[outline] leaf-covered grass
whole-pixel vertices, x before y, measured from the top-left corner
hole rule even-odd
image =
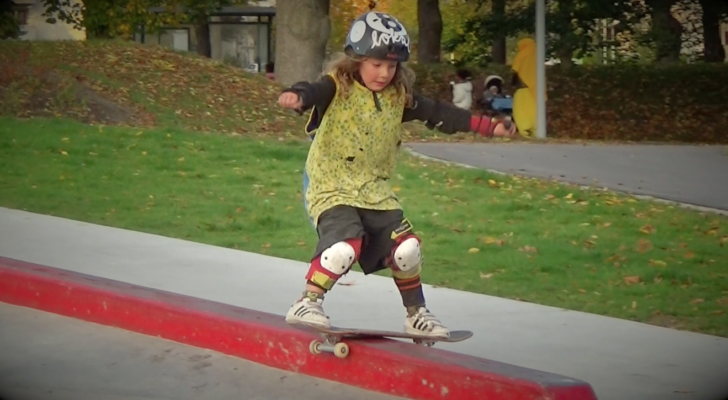
[[[728,337],[728,218],[631,198],[610,192],[589,190],[533,179],[506,177],[419,159],[404,153],[392,182],[417,233],[422,236],[425,259],[423,280],[431,284]],[[0,206],[53,215],[288,258],[307,262],[317,239],[305,215],[301,195],[301,176],[307,150],[307,142],[235,136],[205,135],[176,126],[148,128],[90,126],[64,119],[20,120],[0,117]]]
[[[192,54],[179,53],[161,47],[120,41],[42,42],[21,42],[7,42],[0,49],[0,67],[4,74],[0,81],[0,115],[28,116],[33,115],[53,116],[63,115],[87,122],[108,122],[84,105],[83,96],[79,96],[74,104],[76,111],[72,112],[51,102],[37,101],[39,91],[45,92],[45,97],[51,97],[54,92],[63,91],[74,92],[89,90],[120,107],[124,107],[136,117],[113,122],[124,125],[143,126],[157,125],[177,127],[196,131],[259,136],[304,137],[301,118],[277,106],[277,99],[282,87],[259,74],[252,74],[235,67]]]

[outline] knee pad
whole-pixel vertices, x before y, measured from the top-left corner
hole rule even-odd
[[[358,259],[359,254],[361,250],[361,238],[338,242],[325,250],[317,257],[312,262],[306,277],[307,281],[326,290],[330,290],[336,282],[340,276],[348,272],[351,267]]]
[[[344,275],[356,261],[357,257],[357,253],[353,246],[345,241],[341,241],[324,250],[320,257],[320,263],[323,268],[337,275]]]
[[[396,246],[393,253],[392,262],[393,266],[395,269],[403,272],[418,271],[422,263],[422,258],[420,246],[420,241],[416,236],[411,235]]]

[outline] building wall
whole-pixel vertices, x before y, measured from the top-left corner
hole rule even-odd
[[[41,40],[45,41],[62,40],[86,40],[86,35],[85,31],[75,29],[72,25],[58,20],[55,24],[50,24],[46,22],[46,18],[42,15],[45,11],[42,0],[15,0],[16,5],[29,5],[28,11],[27,24],[20,26],[21,30],[26,33],[19,37],[22,40]],[[71,0],[75,3],[81,3],[81,0]]]

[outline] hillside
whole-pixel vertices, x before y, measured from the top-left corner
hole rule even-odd
[[[3,72],[0,78],[0,109],[3,114],[23,117],[38,116],[66,116],[88,123],[136,126],[164,125],[205,132],[216,132],[229,134],[295,136],[304,137],[302,129],[305,120],[294,113],[277,107],[276,100],[282,87],[262,76],[245,72],[237,68],[191,54],[176,53],[159,47],[145,46],[130,42],[6,42],[0,50],[0,62]]]

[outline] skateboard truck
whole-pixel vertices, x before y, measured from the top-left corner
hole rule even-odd
[[[349,352],[349,346],[345,343],[341,341],[342,337],[337,335],[328,334],[324,334],[325,341],[323,342],[319,340],[314,340],[309,344],[309,349],[312,354],[319,354],[322,352],[330,352],[339,358],[344,358],[348,356]]]

